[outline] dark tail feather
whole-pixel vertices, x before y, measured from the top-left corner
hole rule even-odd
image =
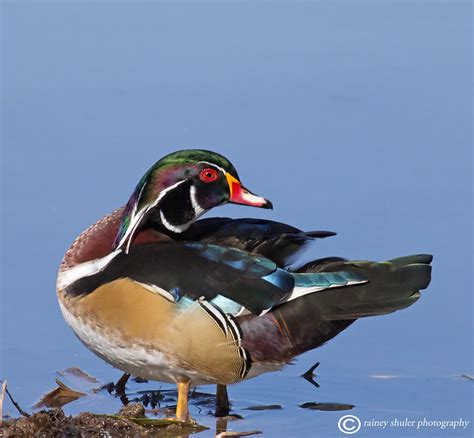
[[[313,299],[318,301],[323,317],[329,320],[352,319],[389,313],[408,307],[420,297],[419,291],[426,288],[430,284],[432,255],[415,255],[395,259],[383,262],[329,260],[323,263],[319,261],[309,263],[301,268],[300,272],[312,272],[316,268],[318,272],[351,271],[368,278],[369,283],[330,290],[321,293]]]
[[[387,314],[408,307],[420,298],[420,290],[424,289],[430,284],[432,256],[423,254],[398,258],[384,262],[350,261],[338,258],[330,258],[313,261],[300,268],[297,272],[320,272],[351,271],[364,276],[368,279],[368,283],[331,289],[307,295],[280,306],[272,312],[277,320],[281,320],[287,328],[293,345],[298,354],[321,345],[341,332],[357,318]]]

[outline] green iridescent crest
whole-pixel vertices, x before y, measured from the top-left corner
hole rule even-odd
[[[234,177],[238,177],[237,173],[234,167],[228,159],[221,155],[212,151],[197,149],[191,149],[189,150],[183,150],[172,153],[160,159],[151,169],[152,170],[158,167],[163,167],[171,165],[187,164],[191,163],[208,162],[223,168],[227,172],[231,173]]]

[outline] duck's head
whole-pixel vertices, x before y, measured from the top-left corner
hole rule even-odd
[[[123,213],[119,230],[114,243],[115,249],[123,248],[127,251],[137,230],[150,221],[157,223],[171,233],[182,233],[197,219],[204,213],[212,208],[229,202],[263,208],[272,208],[271,202],[250,192],[242,185],[235,169],[228,159],[217,153],[205,150],[182,150],[170,154],[162,158],[149,169],[141,179],[127,204]]]

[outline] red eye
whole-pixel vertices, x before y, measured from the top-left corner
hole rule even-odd
[[[202,182],[209,183],[216,181],[218,177],[218,172],[215,170],[211,168],[206,168],[201,171],[200,175],[200,179]]]

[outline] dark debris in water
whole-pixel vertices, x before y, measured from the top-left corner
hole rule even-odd
[[[263,405],[251,406],[243,409],[246,410],[256,411],[273,410],[277,410],[282,409],[282,406],[277,404],[274,404],[270,405]]]
[[[320,388],[320,385],[313,379],[317,376],[314,373],[315,369],[320,365],[320,362],[317,362],[312,366],[303,374],[300,376],[302,377],[310,383],[317,388]]]
[[[355,405],[348,404],[334,403],[323,403],[307,402],[300,405],[298,406],[304,409],[308,409],[324,411],[341,411],[354,409]]]
[[[61,437],[65,436],[72,437],[97,436],[180,436],[199,432],[208,428],[192,423],[183,423],[176,420],[160,419],[152,419],[141,417],[127,417],[123,415],[97,415],[89,413],[82,413],[76,416],[66,416],[60,407],[46,411],[40,411],[29,417],[3,421],[2,430],[4,436],[30,436]],[[144,412],[144,408],[135,406],[135,413]]]
[[[87,394],[71,389],[57,378],[56,380],[57,387],[48,393],[43,396],[40,401],[35,404],[36,408],[46,407],[53,408],[57,408],[61,407],[86,395]]]
[[[461,374],[460,377],[466,380],[470,381],[474,381],[474,377],[472,375],[466,374]]]
[[[226,422],[231,421],[242,420],[244,417],[238,414],[229,414],[223,417],[219,417],[219,419]]]
[[[140,377],[133,377],[132,380],[137,383],[148,383],[148,380]]]
[[[77,367],[72,367],[65,369],[58,372],[58,374],[64,377],[70,377],[68,378],[74,377],[85,382],[95,384],[99,383],[97,379],[95,377],[91,376],[79,368]]]
[[[252,435],[262,434],[264,432],[257,430],[253,430],[255,431],[237,432],[227,432],[229,431],[219,433],[216,437],[216,438],[237,437],[251,436]]]

